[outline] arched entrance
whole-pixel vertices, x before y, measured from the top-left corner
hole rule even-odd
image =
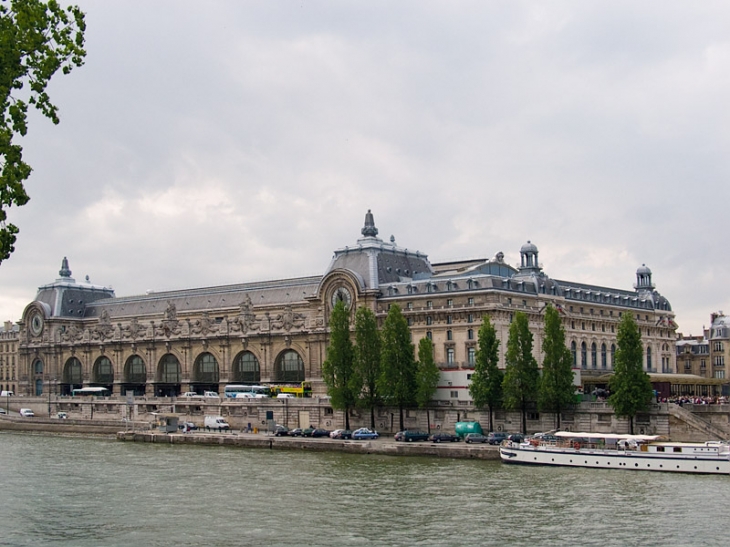
[[[83,387],[82,363],[76,357],[72,357],[66,361],[63,372],[62,381],[60,385],[60,395],[71,395],[72,389],[79,389]]]
[[[128,391],[133,391],[135,396],[144,396],[146,393],[146,382],[147,376],[145,363],[140,356],[135,355],[128,358],[124,368],[123,377],[123,382],[121,386],[121,394],[125,396]]]
[[[171,354],[166,354],[161,359],[158,365],[155,389],[155,396],[162,397],[174,397],[179,395],[181,391],[181,367],[177,357]]]
[[[260,367],[259,362],[255,355],[249,351],[245,351],[238,354],[234,360],[232,370],[232,382],[238,384],[258,384],[261,380]]]
[[[109,358],[105,356],[97,358],[92,371],[92,379],[89,387],[103,387],[109,390],[109,393],[113,393],[114,375],[113,366]]]
[[[302,383],[305,379],[304,362],[300,355],[295,350],[286,350],[280,354],[275,363],[274,378],[274,382],[279,383]]]
[[[196,392],[201,395],[206,391],[218,392],[219,388],[219,368],[216,358],[211,354],[206,352],[199,355],[195,361],[193,369],[193,375],[191,385],[191,390]]]

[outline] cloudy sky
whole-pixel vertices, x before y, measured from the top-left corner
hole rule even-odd
[[[729,201],[730,4],[723,1],[499,2],[181,1],[79,0],[88,23],[86,65],[67,76],[57,75],[48,90],[60,110],[60,126],[34,115],[23,148],[34,171],[27,187],[32,201],[9,214],[21,230],[14,255],[0,266],[0,319],[18,320],[39,286],[55,280],[65,255],[76,279],[113,287],[118,295],[322,274],[336,248],[355,243],[369,208],[383,237],[394,235],[399,245],[427,253],[432,262],[492,256],[502,250],[511,264],[519,261],[519,247],[529,239],[538,246],[545,272],[552,277],[630,290],[639,265],[650,266],[657,289],[671,300],[681,332],[699,334],[714,310],[730,310],[730,253],[723,251]]]

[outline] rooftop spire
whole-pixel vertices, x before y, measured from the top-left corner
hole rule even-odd
[[[70,269],[69,268],[67,257],[64,257],[62,261],[61,269],[59,272],[60,277],[65,278],[70,278],[72,273]]]
[[[378,229],[375,227],[373,214],[369,208],[365,218],[365,222],[364,226],[361,231],[362,235],[366,237],[376,237],[378,233]]]

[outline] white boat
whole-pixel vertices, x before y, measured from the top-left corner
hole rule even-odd
[[[553,434],[529,439],[520,443],[505,441],[500,447],[500,455],[503,462],[513,464],[547,465],[615,469],[711,474],[730,474],[730,443],[722,441],[712,441],[692,443],[684,442],[670,442],[660,436],[609,434],[559,431]]]

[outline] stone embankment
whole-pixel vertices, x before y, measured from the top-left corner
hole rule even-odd
[[[276,450],[300,450],[341,452],[359,454],[371,454],[401,456],[422,456],[470,459],[499,460],[498,446],[458,443],[445,443],[417,442],[413,443],[395,442],[391,437],[365,441],[343,440],[323,438],[277,437],[270,434],[238,433],[209,433],[204,431],[185,433],[165,433],[157,431],[136,432],[130,431],[117,432],[117,439],[121,441],[176,444],[228,446],[247,448],[260,448]]]

